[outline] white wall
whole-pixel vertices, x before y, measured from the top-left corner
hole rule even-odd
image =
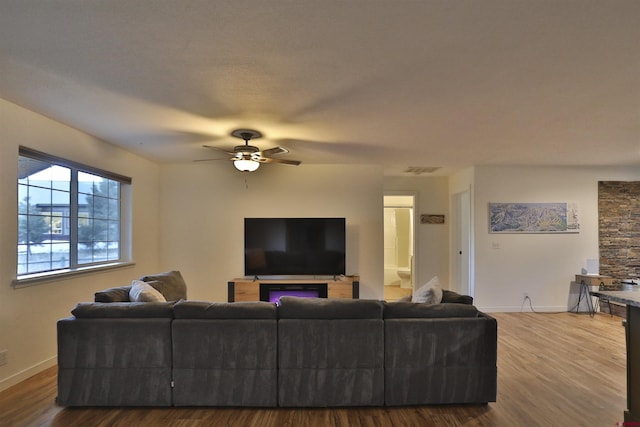
[[[468,191],[472,190],[475,171],[475,168],[468,168],[457,171],[449,177],[449,192],[451,195],[465,191]]]
[[[570,292],[577,292],[577,286],[571,283],[586,265],[586,259],[598,259],[598,201],[597,182],[605,180],[633,181],[640,180],[640,170],[636,168],[613,167],[609,168],[583,167],[566,168],[556,167],[475,167],[474,183],[475,303],[481,309],[487,311],[521,311],[524,291],[528,293],[536,311],[565,311],[575,303],[575,295],[570,296]],[[562,202],[578,202],[580,213],[580,234],[489,234],[488,229],[488,202]]]
[[[227,281],[242,276],[244,271],[244,217],[314,217],[345,217],[347,230],[346,274],[360,274],[360,298],[383,298],[383,218],[382,169],[376,166],[306,165],[295,166],[281,165],[264,165],[256,172],[247,175],[236,171],[228,161],[200,163],[164,165],[161,169],[162,194],[161,203],[162,242],[161,263],[168,269],[180,269],[188,286],[188,297],[194,300],[227,301]]]
[[[120,286],[145,273],[156,272],[159,266],[158,233],[159,225],[158,204],[159,190],[158,183],[159,169],[155,164],[73,129],[0,99],[0,208],[0,350],[8,350],[8,364],[0,366],[0,391],[51,365],[56,364],[56,320],[67,316],[78,301],[93,301],[93,292],[112,286]],[[40,151],[132,177],[134,185],[133,200],[133,257],[137,264],[133,267],[113,270],[17,289],[10,287],[16,275],[17,213],[17,170],[19,145],[23,145]]]
[[[92,301],[94,291],[125,284],[139,275],[174,269],[181,270],[188,285],[189,298],[216,301],[227,300],[227,281],[243,274],[243,217],[248,216],[338,216],[347,218],[347,273],[361,275],[361,298],[383,298],[383,195],[385,191],[412,191],[417,193],[416,219],[422,214],[445,214],[445,225],[416,225],[417,241],[418,286],[437,274],[447,287],[449,276],[449,243],[450,195],[471,188],[473,248],[472,266],[476,305],[484,311],[520,311],[523,291],[529,294],[537,311],[567,310],[571,282],[589,258],[598,258],[597,187],[598,180],[640,180],[638,168],[593,168],[473,167],[450,177],[384,177],[381,167],[362,165],[265,165],[250,176],[236,172],[228,162],[159,165],[0,99],[0,250],[0,350],[9,349],[9,364],[0,367],[0,391],[56,362],[56,320],[67,315],[78,301]],[[24,145],[54,155],[133,177],[133,245],[134,267],[98,273],[15,290],[10,285],[16,271],[17,209],[16,188],[18,145]],[[580,234],[532,235],[488,233],[488,202],[546,202],[569,201],[580,204]]]
[[[438,276],[440,281],[444,288],[449,288],[449,204],[448,177],[390,177],[384,177],[384,193],[405,192],[413,192],[417,194],[416,200],[415,215],[416,245],[415,262],[417,273],[414,287],[419,287],[427,282],[434,276]],[[445,224],[420,224],[420,214],[445,214]]]

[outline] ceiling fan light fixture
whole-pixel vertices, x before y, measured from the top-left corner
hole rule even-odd
[[[204,145],[204,147],[217,150],[228,154],[227,160],[233,161],[234,167],[238,170],[244,172],[251,172],[255,171],[259,168],[261,163],[275,163],[291,165],[299,165],[302,161],[294,160],[288,160],[271,157],[280,154],[288,153],[287,149],[280,147],[274,147],[262,151],[257,147],[249,144],[249,140],[262,137],[261,133],[257,131],[249,129],[237,129],[230,134],[237,138],[243,139],[245,145],[238,145],[234,147],[232,151],[208,145]],[[219,160],[223,159],[204,159],[197,161]]]
[[[234,167],[240,171],[247,172],[252,172],[258,169],[260,165],[260,163],[253,160],[242,159],[238,160],[234,160]]]

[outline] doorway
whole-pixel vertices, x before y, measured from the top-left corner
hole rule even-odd
[[[384,195],[384,300],[393,301],[413,293],[415,273],[415,217],[414,213],[415,195],[411,194]]]
[[[451,290],[464,295],[469,295],[473,296],[473,287],[471,279],[471,264],[472,256],[471,252],[472,248],[471,243],[471,216],[470,191],[463,191],[452,196],[452,233],[451,258],[452,262],[451,271]]]

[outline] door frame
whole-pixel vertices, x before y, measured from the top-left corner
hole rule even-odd
[[[472,263],[473,257],[472,230],[471,211],[472,207],[471,200],[471,191],[468,189],[451,195],[451,280],[452,290],[462,294],[474,296],[473,269]]]
[[[407,207],[405,206],[386,205],[384,202],[384,196],[401,196],[412,197],[413,201],[412,208],[413,212],[412,231],[412,248],[413,256],[411,261],[412,277],[412,293],[415,288],[418,275],[418,263],[416,263],[416,259],[418,259],[418,243],[417,245],[418,215],[416,214],[418,203],[418,194],[416,191],[406,190],[385,190],[383,193],[383,209],[386,207]]]

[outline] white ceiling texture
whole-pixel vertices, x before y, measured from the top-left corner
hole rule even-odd
[[[159,162],[185,162],[212,157],[215,152],[202,147],[206,143],[226,149],[243,142],[229,135],[236,127],[261,130],[265,137],[253,142],[262,149],[280,145],[291,150],[281,158],[299,159],[305,163],[380,164],[388,175],[401,174],[408,167],[440,167],[439,175],[472,165],[640,165],[640,0],[371,0],[0,0],[0,97]]]

